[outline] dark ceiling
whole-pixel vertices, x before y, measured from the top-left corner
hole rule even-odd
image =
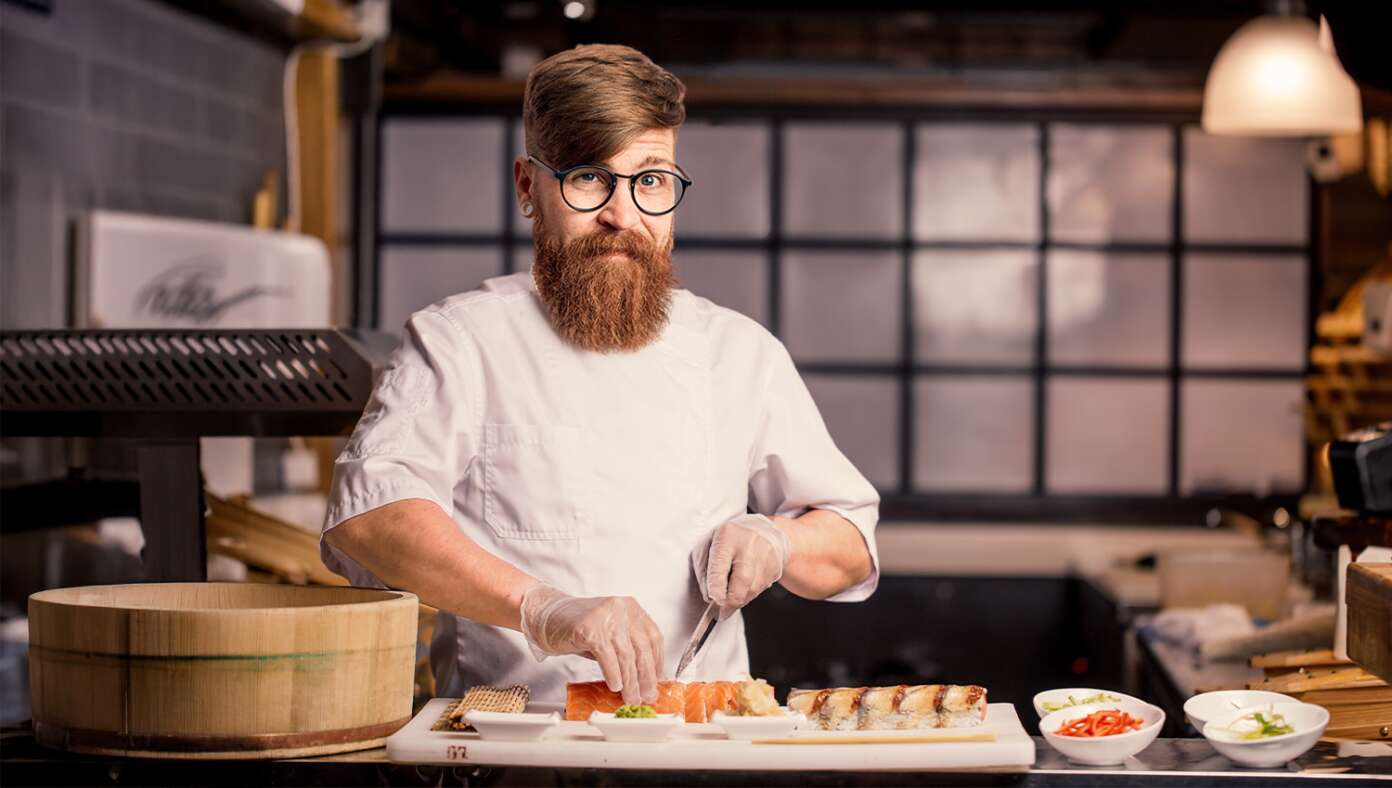
[[[588,0],[593,17],[580,21],[564,18],[561,0],[512,0],[482,3],[453,0],[393,0],[393,34],[387,53],[387,81],[408,83],[442,71],[497,75],[504,70],[507,50],[530,49],[543,56],[580,43],[599,41],[632,45],[680,73],[736,76],[758,74],[952,73],[991,72],[1023,74],[1038,80],[1052,73],[1115,75],[1162,85],[1198,86],[1223,41],[1242,23],[1265,12],[1270,4],[1259,0],[1152,0],[1136,2],[917,2],[862,0],[857,2]],[[1385,68],[1380,44],[1353,40],[1388,35],[1386,3],[1309,3],[1310,8],[1328,14],[1350,71],[1367,56],[1369,77],[1354,72],[1360,80],[1378,84],[1374,71]]]

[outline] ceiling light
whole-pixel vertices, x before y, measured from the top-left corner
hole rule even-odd
[[[1338,62],[1324,18],[1318,28],[1312,20],[1295,15],[1258,17],[1239,28],[1221,48],[1208,74],[1204,92],[1202,127],[1209,134],[1252,136],[1320,136],[1356,132],[1362,129],[1361,103],[1357,85]]]
[[[588,4],[579,0],[570,0],[563,4],[563,13],[566,18],[574,20],[578,20],[592,16]]]

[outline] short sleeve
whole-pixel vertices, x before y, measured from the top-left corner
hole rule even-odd
[[[762,415],[754,441],[749,484],[751,504],[758,513],[794,518],[813,508],[837,512],[860,531],[872,561],[872,572],[864,581],[831,597],[829,601],[860,601],[869,597],[878,585],[880,569],[874,532],[879,518],[879,495],[871,484],[835,445],[807,388],[783,345],[773,338],[766,390],[761,403]]]
[[[322,536],[345,520],[399,500],[422,499],[434,502],[447,513],[452,513],[454,487],[467,471],[475,453],[475,441],[467,426],[480,406],[470,398],[482,389],[473,383],[479,374],[477,354],[467,334],[446,315],[433,309],[415,313],[406,324],[405,338],[390,358],[355,429],[336,462],[320,544],[321,556],[327,567],[356,585],[383,586],[381,582],[353,559],[324,540]]]

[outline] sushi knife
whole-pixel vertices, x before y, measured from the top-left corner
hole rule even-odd
[[[696,654],[704,644],[718,622],[719,607],[715,602],[711,602],[702,615],[679,661],[673,679],[678,680],[694,658]]]

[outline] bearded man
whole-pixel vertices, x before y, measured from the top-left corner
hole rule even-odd
[[[513,163],[521,213],[533,219],[535,256],[530,273],[500,277],[413,314],[354,434],[339,457],[320,546],[327,565],[356,583],[410,590],[441,612],[431,652],[439,694],[456,696],[473,685],[529,685],[534,701],[560,702],[567,682],[603,680],[628,703],[654,700],[708,603],[719,606],[719,622],[682,679],[728,681],[749,670],[742,607],[776,582],[802,598],[859,601],[871,595],[879,579],[874,537],[879,499],[874,489],[836,447],[783,345],[756,322],[676,287],[671,260],[674,212],[692,180],[676,161],[677,132],[685,117],[683,83],[640,53],[627,47],[590,44],[540,62],[528,78],[523,101],[527,152]],[[738,182],[708,184],[711,189],[742,189]]]

